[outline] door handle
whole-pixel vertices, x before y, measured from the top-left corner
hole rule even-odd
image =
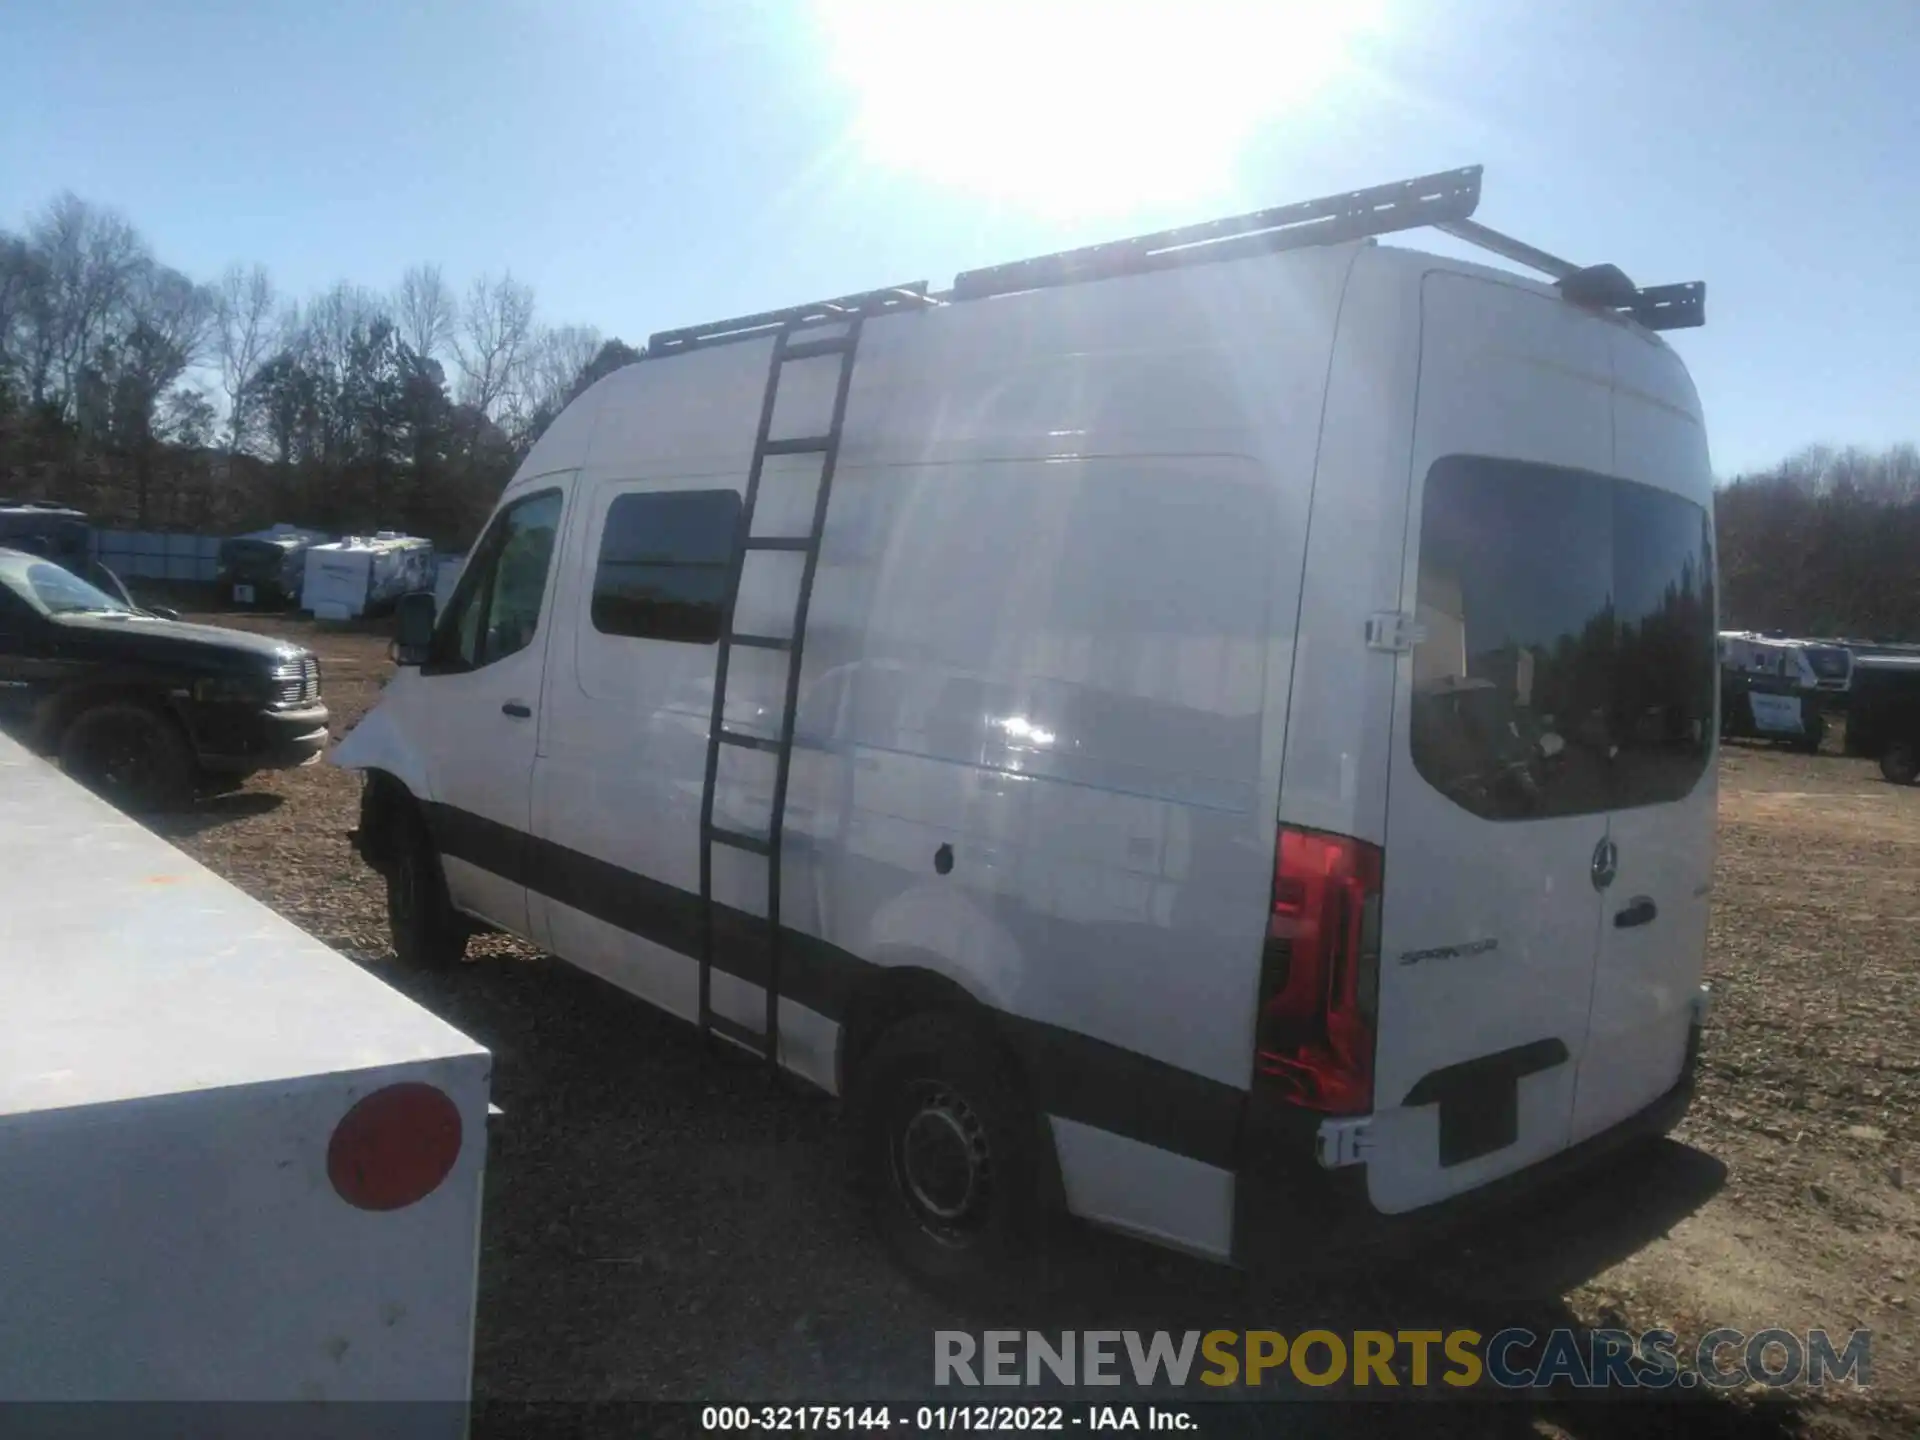
[[[1627,906],[1616,913],[1614,923],[1616,928],[1631,928],[1651,923],[1657,916],[1657,905],[1650,897],[1637,896]]]
[[[520,719],[530,718],[532,713],[531,708],[522,702],[514,701],[509,701],[502,704],[501,709],[503,714]]]

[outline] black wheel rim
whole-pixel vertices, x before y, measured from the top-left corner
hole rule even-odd
[[[98,729],[90,738],[82,760],[83,779],[99,792],[121,798],[135,797],[146,793],[152,785],[158,768],[157,743],[150,726],[144,721],[116,718]]]
[[[894,1193],[924,1231],[947,1245],[964,1245],[985,1226],[992,1204],[994,1178],[992,1152],[985,1124],[968,1100],[951,1086],[937,1080],[919,1080],[902,1087],[890,1112],[888,1125],[890,1172]]]

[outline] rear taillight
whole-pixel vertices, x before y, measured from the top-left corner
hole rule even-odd
[[[443,1091],[422,1082],[401,1082],[370,1093],[351,1107],[335,1128],[328,1147],[327,1164],[330,1182],[344,1201],[366,1211],[390,1211],[405,1208],[428,1196],[444,1181],[458,1159],[462,1142],[462,1122],[457,1106]]]
[[[1379,921],[1383,858],[1379,848],[1348,837],[1282,827],[1279,836],[1272,903],[1264,956],[1256,1067],[1292,1104],[1334,1114],[1364,1113],[1371,1108],[1378,969]]]

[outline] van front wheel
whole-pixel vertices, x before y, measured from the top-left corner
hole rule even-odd
[[[410,966],[438,969],[453,965],[463,957],[471,930],[466,920],[452,907],[439,858],[418,812],[408,806],[395,816],[386,869],[387,908],[392,942],[398,960]]]
[[[1031,1267],[1040,1232],[1038,1125],[1012,1073],[1012,1063],[980,1028],[949,1012],[911,1017],[884,1033],[862,1065],[852,1102],[857,1175],[868,1196],[879,1232],[904,1267],[935,1290],[971,1301],[994,1297],[1034,1278]]]

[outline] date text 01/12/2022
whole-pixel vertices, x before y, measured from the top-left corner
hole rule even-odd
[[[771,1431],[890,1431],[896,1427],[908,1433],[987,1433],[1091,1431],[1135,1431],[1190,1432],[1199,1429],[1192,1416],[1183,1410],[1156,1406],[1112,1405],[922,1405],[918,1406],[846,1405],[707,1406],[702,1409],[702,1430],[756,1433]]]

